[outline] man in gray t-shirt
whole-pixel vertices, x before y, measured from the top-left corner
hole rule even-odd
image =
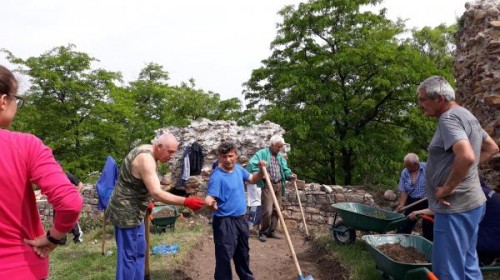
[[[477,119],[466,109],[462,107],[457,107],[444,112],[439,118],[439,125],[428,147],[428,155],[426,177],[426,192],[428,195],[430,209],[437,213],[454,213],[466,211],[476,208],[483,204],[486,200],[484,194],[479,186],[478,167],[483,139],[489,137],[481,127]],[[436,195],[436,188],[445,186],[446,182],[450,175],[455,158],[462,156],[454,154],[453,145],[460,141],[469,142],[473,155],[471,154],[475,159],[467,170],[464,168],[460,175],[464,174],[462,180],[456,182],[458,183],[451,194],[443,198],[450,205],[437,202]]]
[[[485,197],[481,189],[478,174],[478,168],[479,162],[485,162],[494,154],[498,152],[498,147],[488,134],[482,129],[477,119],[466,109],[455,103],[455,92],[449,83],[442,77],[432,76],[421,83],[417,90],[420,107],[427,116],[438,118],[438,127],[428,147],[428,159],[426,169],[426,191],[428,198],[429,208],[435,212],[434,241],[432,256],[433,271],[440,280],[453,279],[482,279],[478,264],[476,249],[478,226],[484,214],[485,208]]]

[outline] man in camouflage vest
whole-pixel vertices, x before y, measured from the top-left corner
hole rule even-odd
[[[164,163],[170,160],[178,147],[178,141],[172,134],[166,133],[153,140],[152,145],[141,145],[131,150],[124,160],[120,169],[118,180],[110,199],[105,215],[115,227],[115,235],[117,247],[117,261],[116,280],[128,279],[143,280],[146,248],[144,218],[150,199],[173,205],[185,206],[196,211],[202,208],[205,202],[197,197],[183,197],[174,195],[161,189],[160,181],[156,171],[158,161]]]

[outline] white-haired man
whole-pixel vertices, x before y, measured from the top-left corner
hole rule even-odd
[[[428,148],[428,157],[426,167],[426,193],[428,197],[429,208],[435,213],[434,240],[432,259],[433,271],[440,280],[455,279],[482,279],[476,251],[479,224],[485,213],[485,196],[481,188],[478,173],[478,166],[480,162],[485,162],[494,154],[498,152],[498,146],[494,141],[481,127],[480,123],[473,114],[455,102],[455,93],[452,87],[443,77],[433,76],[421,82],[417,90],[420,107],[427,116],[438,118],[438,126]]]
[[[275,231],[277,227],[279,217],[277,212],[282,210],[274,208],[271,191],[275,193],[277,200],[281,205],[281,199],[285,191],[286,180],[296,180],[297,176],[293,174],[286,161],[280,151],[284,147],[285,143],[283,137],[279,135],[271,136],[269,148],[262,149],[256,152],[256,154],[252,156],[247,166],[248,171],[252,173],[256,172],[260,169],[258,163],[264,160],[267,164],[267,168],[273,188],[273,191],[266,187],[264,181],[262,180],[257,183],[258,187],[262,188],[261,201],[262,212],[261,221],[261,227],[259,231],[259,240],[265,242],[267,238],[280,238]]]
[[[425,174],[426,162],[419,162],[419,157],[414,153],[408,153],[404,158],[403,163],[405,168],[402,170],[398,187],[400,194],[399,204],[395,210],[399,212],[404,207],[422,199],[422,198],[426,197],[425,188]],[[433,240],[433,223],[424,219],[422,222],[422,235],[426,238],[431,241]],[[398,233],[411,234],[416,224],[416,220],[407,220],[399,227]],[[423,202],[408,208],[404,212],[405,215],[409,215],[411,212],[428,208],[427,200]]]
[[[115,234],[117,246],[117,258],[116,279],[144,279],[144,270],[146,247],[144,217],[151,199],[173,205],[185,206],[194,210],[199,210],[206,202],[196,197],[181,197],[162,190],[157,172],[157,162],[166,163],[178,149],[178,142],[174,135],[165,133],[154,140],[152,144],[141,145],[131,150],[122,163],[119,174],[118,180],[111,196],[105,215],[115,227]]]

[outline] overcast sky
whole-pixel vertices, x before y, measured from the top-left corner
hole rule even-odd
[[[295,5],[304,1],[294,0],[146,0],[76,0],[2,0],[0,23],[3,28],[0,38],[0,47],[9,50],[16,56],[25,59],[31,56],[38,56],[55,47],[75,44],[77,51],[85,52],[101,61],[96,66],[111,71],[121,72],[125,81],[136,80],[140,70],[149,62],[159,63],[170,73],[171,83],[175,85],[192,78],[196,81],[197,88],[222,94],[222,99],[237,97],[242,99],[242,84],[250,78],[251,71],[259,67],[261,61],[270,55],[270,42],[276,37],[276,23],[281,21],[278,11],[286,5]],[[399,18],[408,19],[407,27],[437,26],[441,23],[451,24],[464,13],[466,0],[385,0],[383,6],[387,7],[389,19]],[[8,65],[4,57],[0,53],[0,64]]]

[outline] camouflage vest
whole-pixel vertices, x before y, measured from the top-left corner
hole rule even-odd
[[[136,147],[128,154],[121,166],[117,182],[112,194],[107,208],[105,214],[112,224],[121,228],[131,228],[140,225],[143,221],[147,207],[151,198],[151,197],[143,181],[134,177],[131,172],[131,164],[137,155],[144,153],[148,153],[152,155],[151,151],[142,149]]]

